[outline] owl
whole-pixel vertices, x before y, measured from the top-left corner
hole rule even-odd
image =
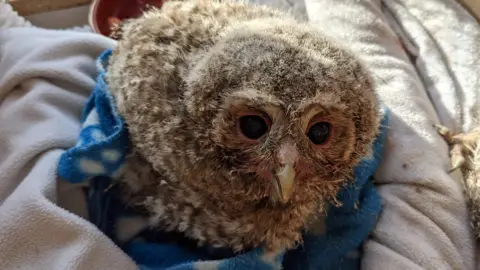
[[[479,183],[480,175],[480,126],[476,125],[468,132],[454,135],[449,129],[443,126],[437,125],[436,127],[438,131],[443,137],[450,147],[451,166],[450,171],[451,173],[459,168],[464,178],[463,185],[467,201],[471,223],[476,238],[480,238],[480,187]]]
[[[124,200],[147,214],[151,226],[167,232],[178,232],[200,245],[227,248],[237,252],[258,247],[274,250],[293,247],[302,242],[302,234],[314,220],[323,215],[327,203],[336,201],[335,196],[344,185],[353,178],[353,168],[362,158],[371,154],[371,145],[378,132],[380,116],[378,100],[368,73],[353,55],[305,23],[288,14],[267,7],[228,1],[168,1],[162,8],[147,11],[139,18],[127,21],[120,27],[118,43],[111,56],[106,79],[118,112],[125,120],[131,141],[131,150],[126,160],[126,166],[118,181],[124,191]]]

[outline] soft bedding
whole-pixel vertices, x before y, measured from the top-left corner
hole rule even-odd
[[[375,229],[363,246],[362,266],[366,269],[476,269],[476,247],[470,228],[459,176],[447,174],[448,161],[447,146],[436,133],[433,124],[441,123],[456,131],[469,129],[478,117],[480,74],[480,26],[455,0],[362,0],[307,0],[294,2],[296,12],[301,12],[320,30],[345,44],[365,62],[373,75],[382,102],[390,108],[391,114],[385,145],[384,158],[375,176],[377,189],[382,198],[383,210]],[[24,25],[24,21],[5,19],[12,14],[5,4],[0,4],[0,83],[0,232],[0,269],[136,269],[136,264],[88,220],[82,184],[69,184],[57,178],[57,165],[61,154],[76,143],[81,127],[81,112],[94,86],[96,74],[95,60],[103,51],[116,45],[114,41],[94,34],[29,28],[10,28]],[[288,1],[274,0],[276,6],[291,7]]]

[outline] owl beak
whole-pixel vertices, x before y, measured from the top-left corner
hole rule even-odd
[[[293,164],[288,163],[283,166],[273,175],[272,179],[273,185],[277,195],[281,202],[285,203],[289,200],[291,195],[295,177],[295,170]]]

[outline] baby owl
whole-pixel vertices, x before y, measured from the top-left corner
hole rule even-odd
[[[147,213],[152,226],[161,230],[179,232],[201,245],[230,248],[235,252],[263,246],[270,250],[293,247],[302,241],[302,233],[314,219],[324,213],[326,202],[335,201],[335,195],[353,175],[353,168],[361,158],[370,154],[371,144],[378,132],[379,118],[379,104],[369,76],[354,57],[305,23],[297,21],[289,15],[266,7],[233,2],[232,1],[167,1],[162,8],[148,11],[140,18],[127,21],[119,29],[119,41],[110,59],[107,80],[119,114],[125,119],[132,145],[120,182],[125,192],[125,201]]]

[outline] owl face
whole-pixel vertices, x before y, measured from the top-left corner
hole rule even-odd
[[[322,99],[313,99],[294,97],[281,99],[272,94],[268,94],[265,88],[255,88],[254,83],[246,89],[233,90],[231,94],[222,101],[222,107],[214,118],[211,133],[212,143],[217,146],[225,159],[225,168],[255,179],[264,182],[262,186],[270,187],[270,196],[275,201],[287,203],[294,191],[305,187],[312,188],[310,184],[318,184],[318,188],[330,182],[334,182],[349,177],[350,158],[355,142],[355,123],[347,117],[340,103],[330,103]],[[297,92],[301,90],[292,89],[288,91]]]
[[[197,123],[203,149],[200,153],[213,153],[220,158],[221,170],[228,172],[229,178],[244,182],[240,187],[253,201],[265,197],[284,204],[317,199],[327,196],[325,190],[336,191],[343,181],[351,177],[353,166],[368,152],[378,126],[378,109],[377,100],[368,79],[360,65],[348,54],[307,28],[295,28],[287,24],[260,24],[254,22],[232,30],[197,63],[187,78],[186,111]],[[212,158],[205,156],[205,160]]]

